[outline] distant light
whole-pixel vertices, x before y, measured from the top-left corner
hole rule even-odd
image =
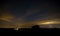
[[[39,24],[43,24],[41,25],[48,24],[60,24],[60,22],[58,21],[47,21],[46,22],[38,23]]]
[[[40,23],[43,24],[52,24],[56,22],[46,22],[44,23]]]
[[[14,30],[19,30],[19,28],[15,28]]]

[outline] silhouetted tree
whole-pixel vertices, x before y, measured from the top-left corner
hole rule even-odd
[[[36,31],[40,30],[40,26],[38,25],[34,25],[33,27],[32,25],[32,30],[35,31]]]

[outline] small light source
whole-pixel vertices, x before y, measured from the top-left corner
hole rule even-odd
[[[15,28],[14,30],[19,30],[19,28]]]

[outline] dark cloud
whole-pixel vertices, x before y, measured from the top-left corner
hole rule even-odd
[[[1,16],[0,19],[1,19],[2,16],[2,14],[6,14],[9,15],[9,17],[13,17],[13,19],[11,20],[12,22],[11,23],[14,23],[17,22],[16,20],[18,19],[19,20],[19,22],[23,21],[22,22],[30,22],[30,21],[44,20],[44,19],[47,20],[47,19],[60,19],[60,5],[59,5],[60,4],[58,0],[24,0],[24,1],[23,0],[2,0],[0,3],[1,6],[0,6],[0,16]],[[4,18],[6,22],[7,19]],[[8,16],[4,16],[4,17],[8,17]],[[22,19],[22,20],[19,20],[19,19]],[[9,15],[10,14],[10,15]],[[19,19],[18,19],[19,18]],[[10,20],[10,19],[9,19]],[[1,23],[1,22],[0,23]],[[19,24],[20,24],[20,23]]]

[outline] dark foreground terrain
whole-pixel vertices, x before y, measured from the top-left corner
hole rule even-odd
[[[31,28],[19,28],[19,30],[15,30],[14,28],[0,28],[0,32],[23,32],[24,31],[29,32],[33,31],[42,32],[56,32],[56,31],[60,32],[60,29],[58,28],[39,28],[39,26],[34,26]]]
[[[56,32],[60,32],[60,29],[55,28],[53,29],[48,29],[44,28],[46,29],[39,28],[41,29],[36,29],[26,28],[22,28],[18,30],[14,30],[13,28],[8,29],[10,28],[6,29],[2,29],[1,27],[0,32],[1,34],[1,32],[6,33],[11,33],[12,32],[16,33],[20,32],[18,33],[25,32],[47,32],[45,33],[51,32],[49,33],[54,32],[52,33]]]

